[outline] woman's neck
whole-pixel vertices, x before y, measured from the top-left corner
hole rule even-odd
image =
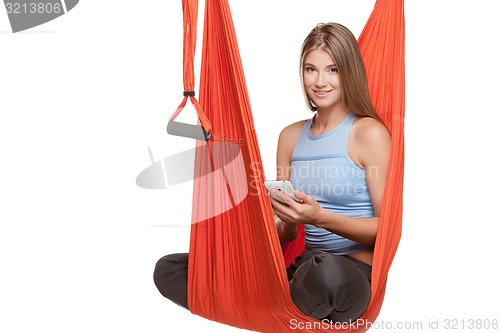
[[[311,127],[315,129],[315,131],[320,132],[327,132],[332,129],[339,125],[345,118],[349,113],[345,108],[341,107],[326,109],[322,109],[318,108],[317,113],[314,119],[313,123]]]

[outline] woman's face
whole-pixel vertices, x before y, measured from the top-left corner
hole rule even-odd
[[[323,109],[328,110],[342,106],[342,86],[338,70],[334,60],[326,50],[319,48],[309,52],[305,60],[303,78],[304,86],[307,94],[314,102],[317,106],[319,111]]]

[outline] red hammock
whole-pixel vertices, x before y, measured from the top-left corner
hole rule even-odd
[[[227,0],[206,0],[202,62],[200,84],[200,104],[191,96],[200,117],[200,123],[212,136],[209,141],[197,141],[188,281],[188,301],[191,312],[206,318],[237,327],[263,332],[287,332],[292,331],[307,332],[331,331],[333,327],[304,315],[294,305],[290,297],[285,268],[303,248],[303,236],[288,245],[283,254],[278,240],[270,200],[263,184],[265,179],[233,23]],[[388,271],[400,240],[402,213],[404,96],[404,23],[403,0],[378,0],[359,40],[367,72],[371,97],[378,113],[392,134],[392,151],[375,250],[372,274],[372,298],[368,309],[358,322],[334,330],[345,332],[365,332],[375,320],[382,305]],[[194,86],[193,61],[196,40],[198,0],[183,0],[184,24],[184,89],[191,92]],[[238,148],[238,158],[234,158],[234,147]]]

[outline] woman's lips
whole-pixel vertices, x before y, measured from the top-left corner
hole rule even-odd
[[[321,97],[327,96],[332,90],[313,90],[316,96]]]

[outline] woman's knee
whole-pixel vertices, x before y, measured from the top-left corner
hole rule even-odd
[[[350,287],[359,290],[363,293],[370,293],[371,289],[370,284],[361,270],[349,260],[341,256],[325,253],[319,253],[312,257],[308,267],[307,280],[316,282],[316,285],[319,285],[326,290],[333,291],[344,290]]]
[[[160,258],[156,264],[153,276],[154,282],[160,293],[165,297],[177,304],[187,309],[188,308],[187,301],[187,287],[188,265],[188,253],[179,253],[177,254],[171,254]]]
[[[349,260],[343,257],[326,253],[318,253],[305,263],[298,268],[290,284],[290,290],[294,301],[299,308],[306,314],[318,319],[325,318],[332,314],[339,313],[346,310],[354,316],[360,315],[365,311],[371,296],[371,289],[370,284],[361,270]]]

